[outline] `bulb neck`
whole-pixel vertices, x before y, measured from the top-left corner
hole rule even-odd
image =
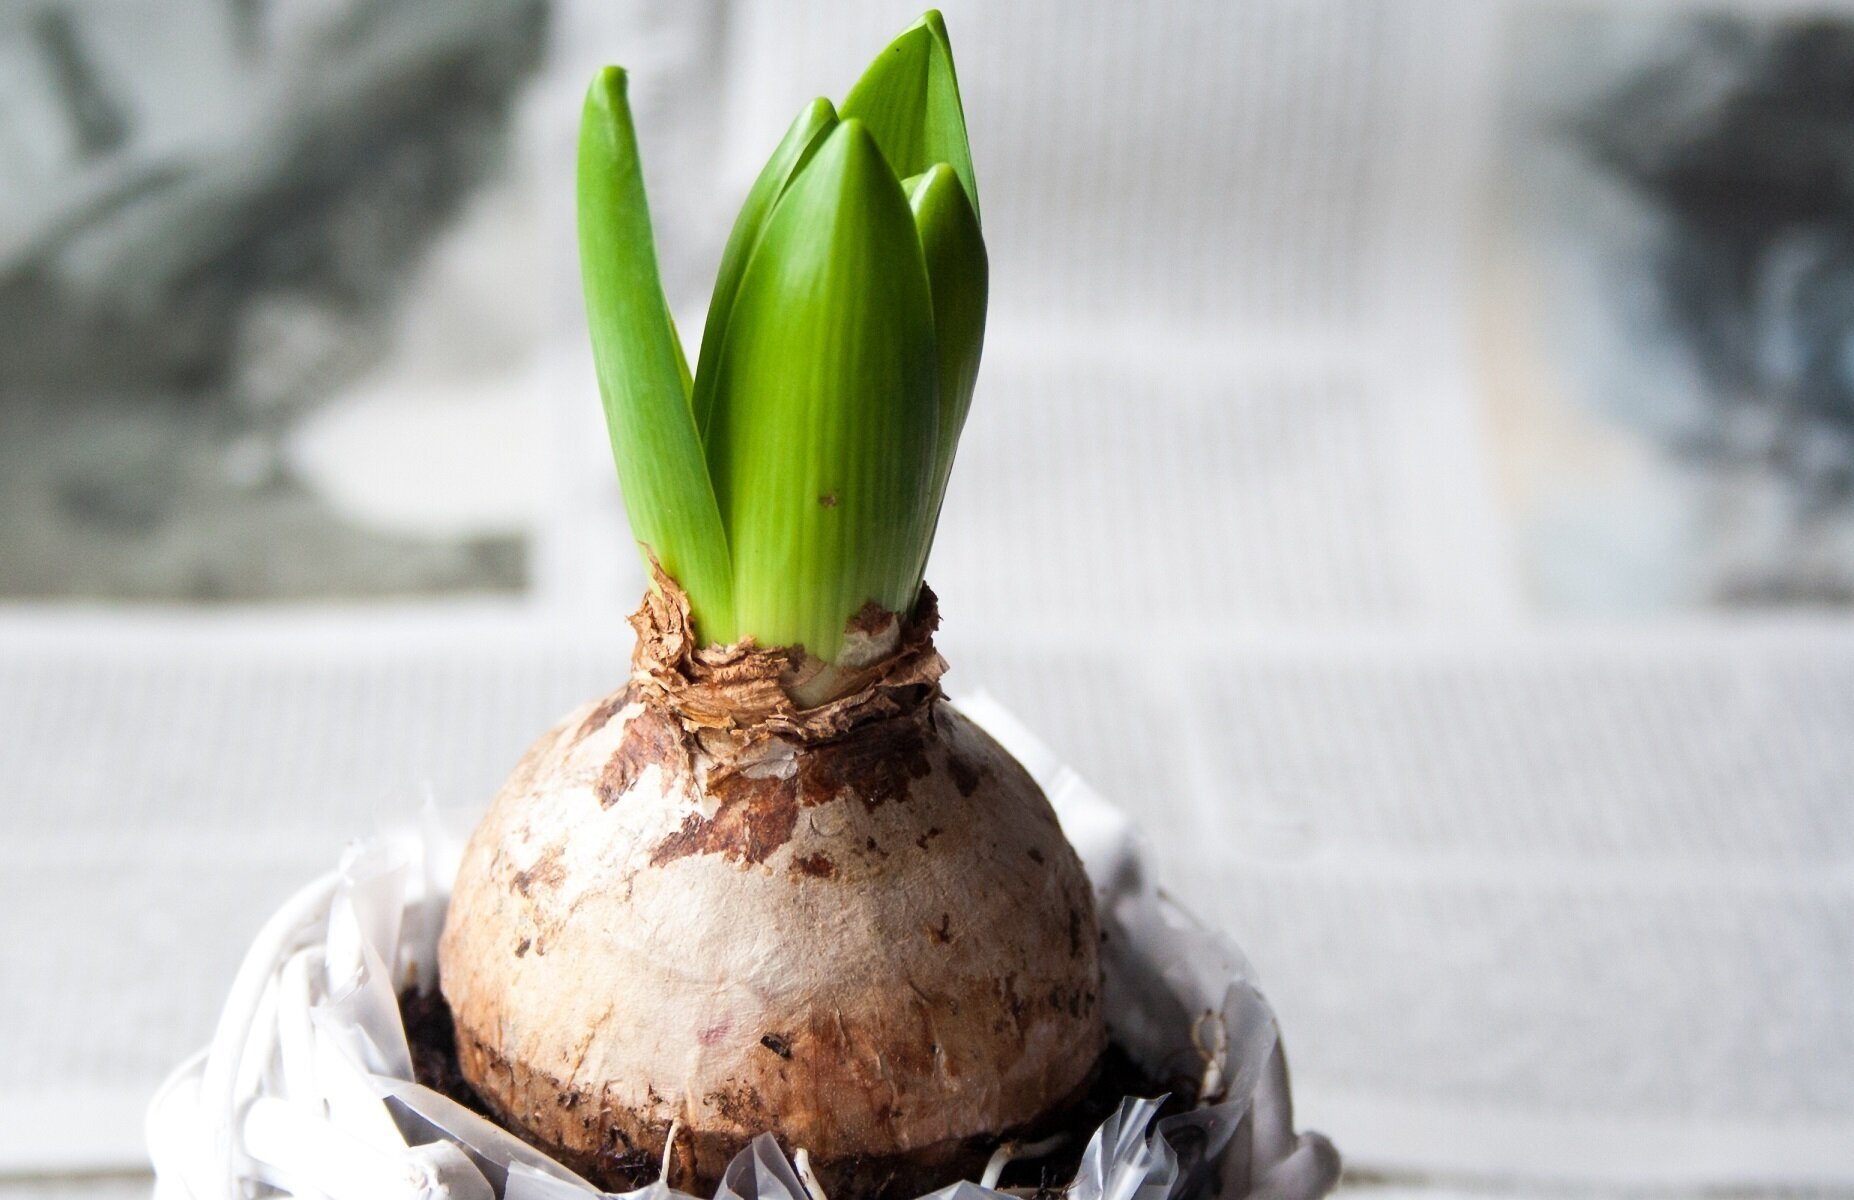
[[[819,660],[798,647],[760,647],[750,638],[733,643],[698,645],[687,598],[677,583],[658,569],[652,587],[630,620],[637,635],[632,662],[632,689],[639,698],[672,714],[703,748],[735,756],[772,739],[799,744],[837,739],[861,724],[919,713],[941,696],[939,681],[947,666],[932,642],[939,621],[936,596],[924,584],[912,612],[902,615],[867,606],[848,623],[843,650],[834,662]]]

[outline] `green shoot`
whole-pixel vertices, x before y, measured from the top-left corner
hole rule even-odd
[[[733,583],[726,538],[687,391],[688,370],[661,287],[637,147],[621,68],[607,67],[595,79],[586,99],[578,156],[578,206],[582,272],[595,364],[625,504],[638,542],[688,593],[697,627],[724,631],[733,627]]]
[[[905,614],[916,600],[957,444],[971,402],[983,337],[988,272],[963,111],[943,21],[930,11],[878,57],[838,109],[816,100],[795,120],[748,194],[722,257],[692,380],[663,300],[622,71],[602,72],[588,99],[581,146],[580,223],[589,323],[621,483],[637,539],[689,595],[699,635],[711,643],[752,636],[762,644],[797,646],[830,662],[841,652],[846,624],[867,605]]]
[[[848,618],[872,600],[890,612],[910,609],[919,584],[917,550],[926,539],[939,417],[933,315],[922,251],[905,194],[862,122],[848,119],[837,126],[777,207],[741,284],[718,367],[708,453],[733,551],[737,616],[742,627],[770,644],[801,644],[822,659],[837,654]]]

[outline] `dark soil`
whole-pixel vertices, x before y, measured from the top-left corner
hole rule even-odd
[[[399,1005],[409,1045],[416,1081],[492,1121],[496,1117],[476,1094],[460,1070],[455,1047],[455,1032],[450,1010],[441,993],[435,988],[428,994],[422,994],[414,987],[399,993]]]
[[[1014,1159],[1005,1169],[999,1186],[1035,1200],[1054,1200],[1075,1175],[1089,1137],[1125,1097],[1170,1095],[1159,1114],[1160,1118],[1188,1110],[1195,1102],[1196,1080],[1158,1080],[1141,1069],[1117,1044],[1110,1044],[1102,1056],[1087,1094],[1074,1106],[1024,1135],[1023,1141],[1038,1141],[1064,1130],[1071,1135],[1058,1149],[1040,1158]],[[451,1013],[440,992],[434,988],[428,995],[409,988],[398,997],[417,1082],[500,1124],[500,1120],[478,1097],[459,1069]],[[639,1162],[627,1188],[640,1187],[657,1177],[657,1162]]]

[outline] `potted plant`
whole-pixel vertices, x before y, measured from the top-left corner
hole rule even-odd
[[[586,98],[579,151],[579,224],[587,313],[618,476],[651,587],[630,621],[637,635],[630,680],[568,714],[530,747],[451,868],[427,837],[407,866],[386,850],[361,854],[278,916],[248,960],[212,1051],[168,1086],[150,1121],[157,1154],[213,1114],[218,1140],[163,1175],[215,1180],[254,1159],[267,1186],[306,1177],[330,1195],[389,1168],[414,1173],[438,1194],[554,1195],[651,1186],[764,1200],[906,1198],[958,1183],[991,1189],[1012,1157],[1040,1160],[1078,1200],[1190,1191],[1318,1196],[1338,1166],[1323,1139],[1294,1137],[1275,1026],[1232,949],[1173,910],[1144,879],[1125,823],[1061,773],[1032,772],[941,693],[937,600],[921,579],[979,366],[988,278],[977,191],[950,45],[931,11],[881,53],[839,107],[818,99],[801,111],[752,187],[725,249],[693,372],[663,297],[623,71],[602,70]],[[409,970],[424,993],[409,1041],[392,993]],[[1087,868],[1061,822],[1098,831]],[[445,1061],[422,1075],[453,1098],[413,1081],[420,1049]],[[330,1166],[349,1142],[367,1144],[352,1170]],[[396,1132],[387,1133],[356,1090],[378,1097]],[[1149,1136],[1165,1090],[1176,1112]],[[1060,820],[1042,784],[1067,792]]]
[[[674,1128],[673,1183],[706,1189],[758,1132],[804,1150],[831,1195],[912,1194],[979,1168],[998,1142],[1042,1127],[1085,1093],[1105,1050],[1097,924],[1090,885],[1043,794],[1016,761],[940,696],[935,602],[921,578],[978,369],[988,268],[952,55],[939,14],[930,13],[879,56],[839,109],[820,99],[800,113],[752,189],[724,253],[696,371],[688,371],[660,288],[623,71],[608,67],[591,85],[579,145],[579,220],[587,309],[620,483],[653,584],[637,614],[633,678],[571,714],[535,744],[495,801],[464,854],[440,958],[465,1076],[506,1123],[596,1180],[628,1183],[637,1164],[659,1162]]]

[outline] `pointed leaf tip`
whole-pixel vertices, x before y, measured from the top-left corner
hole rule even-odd
[[[588,120],[595,114],[606,122],[621,119],[629,126],[630,122],[628,103],[628,76],[623,67],[608,64],[596,72],[588,90],[585,115]]]
[[[801,645],[825,660],[838,654],[848,620],[872,599],[888,611],[907,611],[918,592],[919,543],[927,535],[938,425],[932,301],[920,244],[905,193],[864,122],[846,119],[831,130],[776,206],[742,279],[718,364],[708,454],[731,544],[738,629],[772,645]]]
[[[776,204],[829,132],[837,123],[837,112],[829,100],[821,98],[812,101],[799,113],[750,188],[727,241],[711,295],[700,348],[692,399],[697,426],[705,440],[713,418],[715,377],[728,323],[744,272]]]
[[[840,121],[839,126],[825,142],[820,152],[828,149],[835,160],[844,164],[838,168],[848,175],[852,170],[859,176],[869,174],[893,184],[897,194],[904,196],[895,173],[886,169],[887,161],[881,150],[878,138],[864,119],[849,117]]]
[[[688,400],[686,367],[661,286],[639,155],[624,86],[624,71],[609,66],[596,74],[587,94],[579,141],[577,191],[579,242],[589,333],[616,466],[634,536],[647,555],[653,555],[689,594],[700,633],[714,640],[732,640],[732,582],[725,535]]]
[[[971,405],[982,350],[988,295],[988,260],[979,221],[952,167],[938,164],[907,182],[910,203],[920,237],[930,288],[935,328],[939,391],[934,481],[930,509],[937,521],[959,439]],[[931,547],[931,537],[921,548],[921,570]]]
[[[841,105],[840,115],[865,119],[898,177],[906,178],[923,172],[936,163],[948,163],[959,177],[977,214],[978,194],[953,56],[943,20],[937,10],[929,10],[876,57]]]

